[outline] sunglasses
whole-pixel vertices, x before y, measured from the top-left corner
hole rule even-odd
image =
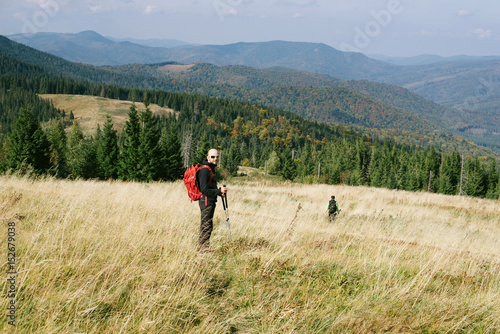
[[[219,155],[213,156],[215,155],[210,156],[211,159],[218,159],[219,157]]]

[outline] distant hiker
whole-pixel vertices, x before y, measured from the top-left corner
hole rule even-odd
[[[328,212],[330,221],[333,221],[338,213],[340,212],[340,209],[338,208],[338,204],[335,199],[335,196],[332,195],[330,201],[328,202],[327,209],[326,211]]]
[[[215,171],[219,157],[218,151],[215,149],[209,149],[207,157],[201,164],[203,166],[208,166],[208,168],[204,167],[198,170],[196,177],[198,181],[200,192],[201,190],[202,195],[199,201],[199,205],[201,212],[201,217],[200,232],[198,246],[200,251],[208,251],[210,244],[209,238],[210,239],[213,228],[213,219],[218,195],[219,196],[223,196],[227,191],[227,187],[224,186],[220,188],[217,187],[217,177]]]

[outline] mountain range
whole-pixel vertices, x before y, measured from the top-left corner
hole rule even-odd
[[[86,53],[103,54],[109,59],[122,60],[115,52],[125,57],[142,57],[137,65],[105,66],[99,68],[109,76],[125,76],[142,77],[149,87],[206,94],[267,104],[295,112],[312,119],[342,123],[356,126],[441,133],[449,131],[469,138],[498,150],[498,135],[500,124],[495,108],[496,94],[495,86],[497,59],[479,59],[466,62],[457,60],[416,66],[398,66],[369,58],[361,54],[341,52],[323,44],[286,42],[242,43],[219,46],[182,46],[172,49],[148,47],[127,42],[114,42],[95,33],[87,31],[77,34],[38,34],[24,37],[33,44],[50,49],[57,45],[59,51],[67,54],[61,58],[69,58],[70,51],[84,58]],[[490,74],[489,89],[486,96],[473,94],[474,109],[450,108],[430,101],[404,87],[416,90],[429,89],[436,96],[447,89],[446,83],[455,82],[455,87],[467,88],[475,74],[485,75],[491,66]],[[169,62],[144,65],[144,58],[168,57]],[[440,103],[461,107],[459,103],[451,104],[452,99]],[[404,77],[413,79],[413,84],[404,84]],[[98,70],[82,64],[83,68],[90,72]],[[455,102],[459,102],[460,92],[454,92]],[[485,111],[481,106],[487,102],[491,109]],[[79,63],[91,63],[89,56],[86,62],[80,58]],[[69,64],[54,67],[55,72]],[[367,77],[381,82],[361,80]],[[20,40],[21,35],[9,37]],[[83,49],[88,52],[74,52]],[[65,71],[75,75],[74,71]]]

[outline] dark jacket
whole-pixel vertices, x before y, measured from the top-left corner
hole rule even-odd
[[[332,214],[339,211],[338,205],[336,201],[337,200],[331,199],[329,202],[327,211],[328,209],[329,214]]]
[[[222,195],[221,191],[217,185],[217,177],[215,171],[216,165],[209,163],[206,159],[200,164],[210,167],[211,171],[207,168],[201,168],[197,173],[197,177],[199,188],[202,194],[203,194],[200,200],[200,207],[205,207],[205,206],[213,204],[217,202],[217,197]],[[212,173],[212,179],[210,182],[210,175]]]

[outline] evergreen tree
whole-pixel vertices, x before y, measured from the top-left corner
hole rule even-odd
[[[446,155],[443,159],[439,172],[438,185],[438,193],[448,194],[452,195],[457,193],[457,185],[456,174],[454,169],[456,168],[454,162],[454,156],[450,155]]]
[[[42,173],[48,170],[50,166],[50,144],[38,121],[34,117],[30,109],[26,107],[21,110],[17,119],[12,126],[12,129],[8,136],[7,167],[14,170],[18,170],[29,165],[37,173]]]
[[[206,133],[205,131],[202,137],[198,143],[198,147],[196,151],[196,157],[193,163],[200,163],[206,159],[208,151],[209,151],[211,147]]]
[[[382,187],[384,181],[383,178],[383,157],[379,146],[378,145],[373,148],[369,168],[370,182],[370,186],[377,187]]]
[[[396,175],[396,189],[407,189],[408,183],[408,176],[409,160],[409,156],[407,151],[403,149],[401,149],[399,153],[398,163]]]
[[[51,163],[55,171],[55,175],[59,177],[65,177],[67,174],[66,155],[67,157],[67,136],[63,126],[62,121],[52,121],[49,126],[46,133],[51,146]]]
[[[229,153],[225,156],[225,160],[226,162],[223,166],[228,170],[231,176],[236,176],[238,171],[238,170],[241,160],[240,150],[239,146],[238,141],[233,139],[231,142],[231,147],[230,145]]]
[[[96,141],[91,137],[87,139],[84,136],[81,130],[78,122],[74,122],[73,126],[67,140],[67,161],[68,171],[72,178],[78,178],[89,179],[98,177],[98,166],[96,152]]]
[[[277,175],[281,167],[280,164],[280,160],[278,154],[275,152],[277,151],[272,151],[272,152],[267,162],[268,172],[269,174],[273,175]]]
[[[7,162],[6,157],[7,151],[6,147],[7,145],[6,141],[1,140],[1,137],[0,140],[0,173],[2,173],[6,171],[7,167]]]
[[[497,186],[498,180],[500,176],[497,168],[495,160],[492,160],[490,163],[486,172],[487,178],[487,190],[486,197],[490,199],[497,199],[498,197],[497,190]]]
[[[500,199],[500,176],[498,180],[497,179],[497,184],[495,192],[493,196],[491,197],[494,199]]]
[[[83,134],[77,121],[75,121],[67,137],[67,142],[66,153],[67,151],[66,160],[68,172],[73,178],[78,177],[78,166],[82,157],[80,149],[80,142],[84,139]]]
[[[150,181],[159,179],[159,172],[162,160],[160,142],[160,133],[157,124],[149,107],[149,104],[145,100],[146,109],[142,113],[140,118],[141,118],[142,127],[140,133],[140,142],[138,152],[139,156],[138,163],[138,176],[140,181]]]
[[[431,191],[434,191],[436,187],[436,182],[439,171],[440,163],[441,159],[439,154],[435,150],[434,146],[431,146],[425,158],[425,161],[423,179],[425,182],[424,184],[428,186],[430,181]]]
[[[136,181],[140,180],[139,165],[139,148],[141,141],[141,126],[137,108],[133,103],[128,114],[129,119],[126,123],[124,133],[123,145],[120,153],[119,164],[119,179],[126,180]]]
[[[464,166],[464,179],[463,190],[465,194],[469,196],[482,197],[486,196],[487,188],[487,177],[483,167],[480,162],[478,158],[467,159],[467,160]]]
[[[369,157],[369,153],[367,148],[362,138],[359,138],[356,143],[356,157],[354,171],[354,177],[356,177],[357,183],[352,185],[362,185],[366,184],[367,180],[367,173]]]
[[[417,191],[421,189],[422,189],[422,184],[420,176],[422,167],[419,160],[418,156],[414,151],[410,157],[410,167],[408,171],[408,182],[407,187],[406,189],[410,191]]]
[[[96,141],[91,137],[86,139],[81,140],[77,146],[75,163],[76,162],[73,166],[73,176],[85,179],[98,178],[98,164],[96,152]]]
[[[113,129],[113,123],[111,117],[108,115],[103,129],[102,134],[98,140],[97,147],[96,156],[98,167],[98,176],[102,179],[114,179],[118,177],[119,156],[118,141],[117,131]]]
[[[181,144],[177,133],[174,124],[171,124],[169,127],[165,128],[162,135],[160,140],[162,152],[162,166],[160,169],[160,178],[166,180],[173,181],[178,179],[182,179],[184,171],[183,160],[181,153]]]
[[[300,159],[302,163],[300,170],[300,176],[302,179],[305,177],[312,175],[315,171],[315,163],[313,159],[312,148],[310,143],[307,143],[304,147],[300,156]]]
[[[284,180],[288,180],[293,181],[295,178],[297,173],[295,165],[293,160],[292,159],[292,154],[289,148],[288,148],[281,154],[280,161],[281,168],[280,171],[280,175]]]

